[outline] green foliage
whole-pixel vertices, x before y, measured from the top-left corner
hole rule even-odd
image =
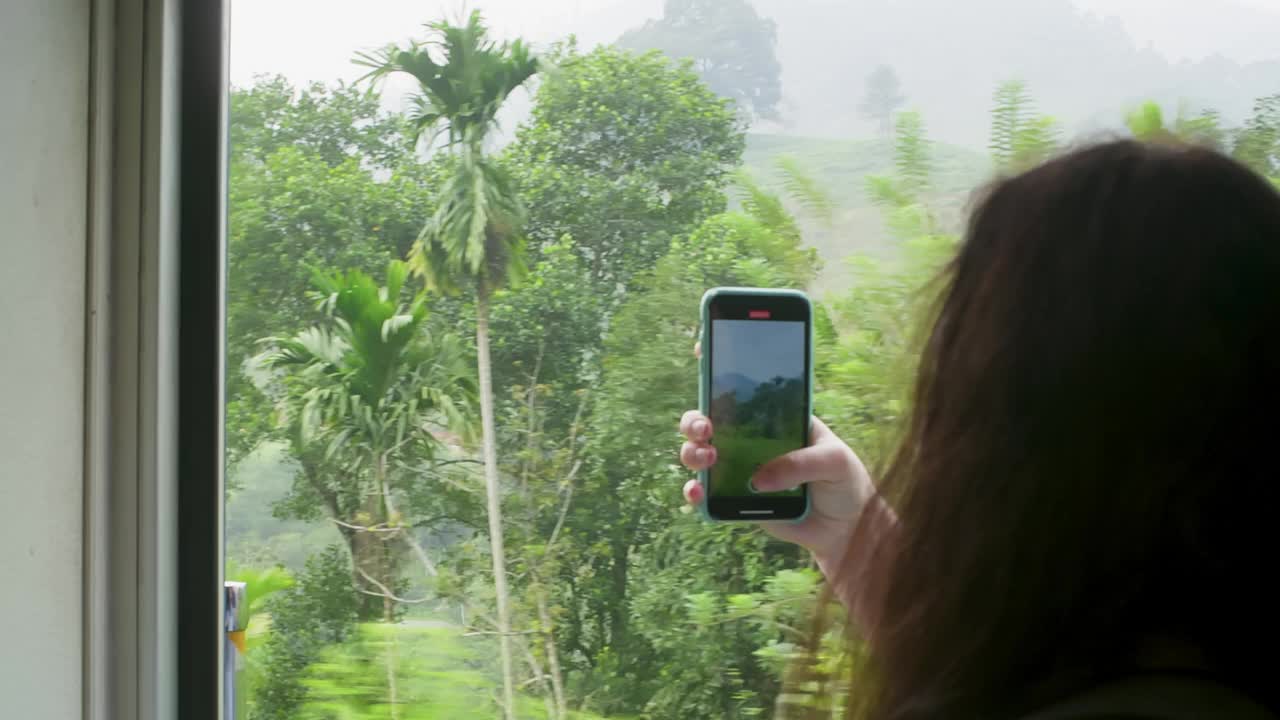
[[[1204,110],[1195,115],[1188,114],[1185,107],[1180,109],[1175,125],[1175,135],[1189,142],[1222,151],[1227,145],[1227,135],[1221,124],[1221,118],[1215,110]]]
[[[407,73],[418,83],[418,92],[411,100],[414,109],[409,115],[416,137],[429,133],[445,133],[449,145],[467,145],[479,142],[495,127],[499,109],[508,96],[532,77],[538,70],[538,60],[521,40],[500,43],[491,39],[480,12],[472,11],[463,24],[455,25],[443,20],[426,24],[429,40],[411,41],[407,47],[390,46],[378,52],[357,54],[356,64],[371,69],[362,79],[380,80],[394,73]],[[437,50],[442,62],[431,56]]]
[[[429,620],[407,625],[362,624],[347,642],[327,648],[306,673],[307,702],[298,709],[296,720],[385,720],[391,716],[387,691],[385,659],[389,652],[397,656],[398,717],[402,720],[489,720],[499,714],[491,694],[494,659],[482,652],[481,646],[461,636],[461,631],[442,622]],[[541,720],[550,717],[543,704],[531,696],[518,697],[519,717],[525,720]],[[597,716],[572,712],[567,720],[597,720]]]
[[[263,358],[263,368],[280,374],[274,391],[278,406],[278,420],[300,465],[291,494],[278,508],[286,514],[315,516],[319,506],[323,517],[338,526],[353,558],[359,588],[366,596],[382,598],[382,615],[388,619],[396,613],[394,590],[402,586],[399,561],[406,544],[415,548],[414,520],[397,501],[408,497],[411,512],[419,509],[413,498],[434,498],[436,504],[456,497],[433,462],[445,443],[439,438],[449,430],[469,437],[475,386],[467,369],[469,358],[454,335],[429,336],[425,329],[428,312],[423,291],[406,300],[404,286],[408,271],[403,261],[389,263],[384,287],[359,270],[314,274],[326,322],[287,338],[276,338]],[[435,571],[423,553],[418,553],[428,576]],[[361,616],[370,616],[375,610],[366,603]]]
[[[533,257],[568,235],[594,289],[610,300],[640,272],[651,268],[677,235],[687,233],[704,219],[725,209],[724,188],[734,167],[740,162],[744,144],[742,129],[731,110],[705,86],[687,64],[676,65],[655,52],[636,56],[606,45],[581,55],[572,44],[557,49],[556,71],[539,87],[530,119],[520,129],[506,159],[529,211],[527,230]]]
[[[1180,106],[1172,126],[1167,125],[1162,107],[1152,100],[1143,103],[1126,115],[1125,124],[1135,139],[1150,142],[1177,142],[1194,144],[1221,150],[1226,142],[1226,134],[1221,128],[1218,114],[1210,109],[1195,115],[1189,114],[1185,104]]]
[[[328,167],[338,167],[354,157],[373,167],[387,169],[401,168],[411,155],[408,145],[411,129],[402,116],[381,110],[376,92],[340,83],[330,86],[313,82],[298,89],[282,76],[262,75],[246,88],[233,88],[229,110],[229,137],[232,162],[265,163],[280,150],[291,148],[305,156],[315,158]]]
[[[228,260],[227,323],[227,447],[232,466],[271,434],[270,401],[258,387],[262,375],[246,365],[261,337],[294,333],[322,318],[307,296],[311,285],[311,267],[342,267],[373,272],[409,249],[430,206],[430,173],[417,162],[407,144],[408,128],[403,119],[380,110],[377,95],[342,86],[329,89],[317,84],[298,90],[281,78],[263,78],[248,89],[234,89],[231,96]]]
[[[598,377],[599,344],[605,325],[607,303],[584,278],[588,270],[575,252],[572,238],[544,248],[540,260],[531,270],[528,280],[519,287],[496,294],[493,303],[492,321],[495,392],[498,397],[518,396],[532,386],[544,386],[547,417],[543,419],[549,433],[561,433],[567,430],[578,405],[576,391],[589,388]]]
[[[1059,143],[1060,132],[1057,121],[1048,116],[1036,115],[1034,103],[1024,82],[1013,80],[1001,84],[994,94],[989,147],[998,169],[1007,172],[1015,172],[1037,164],[1055,151]]]
[[[318,658],[324,647],[345,641],[355,629],[358,602],[350,581],[351,570],[344,550],[337,546],[331,546],[309,559],[293,587],[274,594],[267,602],[265,609],[271,615],[271,633],[262,645],[251,649],[249,656],[250,693],[249,718],[253,720],[291,720],[308,695],[304,680],[306,668]]]
[[[224,574],[227,580],[247,583],[248,607],[250,618],[265,612],[268,599],[274,594],[292,588],[295,583],[293,576],[286,570],[280,566],[261,568],[242,566],[229,559],[225,567]]]
[[[1147,101],[1126,115],[1125,123],[1128,128],[1135,138],[1142,140],[1158,139],[1167,133],[1164,125],[1163,112],[1159,104],[1152,101]]]
[[[473,386],[464,368],[465,356],[455,337],[428,338],[423,332],[427,315],[426,296],[420,292],[406,302],[402,295],[408,271],[404,262],[394,261],[388,265],[386,285],[381,287],[368,275],[355,269],[342,273],[316,272],[314,281],[330,323],[307,329],[290,338],[272,339],[273,349],[262,357],[266,369],[286,371],[281,402],[282,420],[295,432],[300,448],[322,443],[326,460],[338,455],[351,441],[369,452],[356,455],[357,463],[396,448],[430,455],[440,442],[427,430],[433,427],[466,430]]]
[[[779,171],[785,196],[798,203],[810,215],[824,224],[830,224],[834,216],[834,203],[827,190],[815,176],[795,157],[787,155],[777,157],[776,164]]]
[[[834,302],[829,316],[821,318],[817,330],[815,411],[873,467],[886,459],[909,398],[910,382],[914,375],[914,351],[923,323],[928,320],[930,283],[953,253],[958,239],[943,230],[920,191],[931,184],[929,159],[919,148],[927,146],[918,116],[897,124],[895,175],[868,177],[868,194],[881,208],[890,234],[901,242],[896,254],[886,259],[858,253],[848,260],[854,280],[848,293]]]
[[[689,59],[703,81],[716,93],[735,102],[741,112],[765,119],[775,120],[779,118],[777,107],[781,99],[781,67],[776,56],[776,25],[772,20],[760,16],[748,0],[666,0],[663,17],[626,32],[617,41],[618,47],[641,51],[658,50],[675,59]]]
[[[875,469],[887,460],[908,403],[914,372],[914,355],[930,306],[929,286],[954,251],[956,238],[945,235],[922,235],[905,242],[902,255],[889,261],[856,255],[850,262],[856,280],[846,295],[833,302],[832,313],[836,334],[831,341],[817,344],[817,391],[814,410]]]
[[[918,198],[928,190],[932,164],[930,145],[925,133],[924,123],[920,114],[916,112],[904,112],[899,115],[895,125],[894,151],[895,155],[895,168],[900,185],[905,193]]]
[[[890,65],[878,65],[867,78],[865,95],[858,108],[861,115],[878,123],[882,134],[888,134],[892,130],[895,111],[905,103],[905,97],[901,94],[900,83],[896,73]]]
[[[539,61],[520,40],[498,43],[490,38],[479,11],[473,11],[462,26],[440,21],[427,24],[430,37],[426,42],[412,41],[407,48],[392,46],[379,52],[359,54],[356,63],[371,68],[365,78],[376,82],[392,74],[404,73],[416,80],[418,90],[412,101],[415,108],[410,118],[417,137],[429,132],[445,135],[457,158],[436,196],[436,209],[414,246],[409,261],[415,272],[426,277],[430,286],[450,293],[471,286],[486,294],[520,277],[524,267],[520,232],[524,211],[503,169],[484,154],[484,142],[496,125],[498,112],[509,95],[530,80],[539,69]],[[441,62],[431,56],[434,50],[442,56]]]
[[[1236,132],[1233,156],[1263,175],[1272,176],[1280,175],[1280,93],[1257,99],[1252,114],[1243,127]]]
[[[931,145],[926,136],[922,117],[913,111],[900,114],[895,130],[894,143],[894,175],[868,175],[865,179],[867,192],[872,201],[886,213],[887,226],[891,236],[901,242],[907,242],[922,235],[931,235],[938,232],[938,222],[926,204],[926,195],[932,184],[931,178],[933,165]],[[855,279],[862,280],[858,275],[855,267]]]

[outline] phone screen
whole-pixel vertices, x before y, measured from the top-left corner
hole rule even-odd
[[[710,384],[707,410],[715,431],[712,444],[717,448],[717,462],[708,472],[708,500],[731,516],[760,516],[793,517],[803,512],[804,488],[765,494],[754,493],[749,482],[758,466],[806,445],[809,424],[808,313],[791,298],[781,300],[766,298],[713,305],[709,337]]]

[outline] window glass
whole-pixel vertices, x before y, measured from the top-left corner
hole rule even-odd
[[[244,699],[250,719],[763,718],[801,707],[836,718],[844,647],[833,632],[815,651],[817,683],[786,686],[806,650],[823,580],[808,554],[743,524],[708,522],[684,505],[676,419],[697,403],[699,297],[710,286],[804,288],[815,301],[815,411],[874,467],[887,454],[906,397],[918,290],[954,249],[972,191],[992,175],[1026,168],[1081,137],[1174,135],[1219,147],[1275,177],[1280,133],[1280,1],[926,0],[480,0],[464,12],[456,2],[241,0],[232,6],[227,364],[227,578],[249,584]]]

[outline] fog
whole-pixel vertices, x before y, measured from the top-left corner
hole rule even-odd
[[[757,11],[777,23],[777,54],[782,67],[782,121],[756,130],[819,136],[858,137],[874,135],[875,125],[857,113],[867,75],[879,64],[891,65],[899,76],[907,108],[923,111],[931,137],[976,148],[983,145],[990,94],[997,83],[1015,78],[1027,81],[1041,112],[1054,115],[1075,135],[1113,126],[1124,111],[1143,99],[1157,99],[1172,109],[1181,104],[1192,110],[1214,108],[1230,122],[1242,118],[1255,97],[1280,91],[1280,0],[753,0]],[[421,23],[443,16],[459,17],[467,6],[480,8],[499,35],[519,35],[541,46],[575,33],[584,47],[616,40],[622,33],[662,14],[663,0],[485,0],[470,3],[403,0],[239,0],[232,3],[232,82],[243,86],[257,73],[280,73],[297,82],[354,80],[361,72],[349,62],[354,52],[421,35]],[[406,84],[389,86],[388,103],[394,105]]]

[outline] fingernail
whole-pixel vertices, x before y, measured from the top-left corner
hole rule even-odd
[[[692,430],[695,436],[699,438],[705,437],[707,430],[707,422],[704,420],[696,420],[692,425]]]
[[[710,452],[705,448],[697,448],[694,454],[696,462],[701,465],[709,462],[710,458]]]
[[[755,479],[754,477],[749,480],[749,485],[752,492],[766,492],[757,485],[756,477]]]

